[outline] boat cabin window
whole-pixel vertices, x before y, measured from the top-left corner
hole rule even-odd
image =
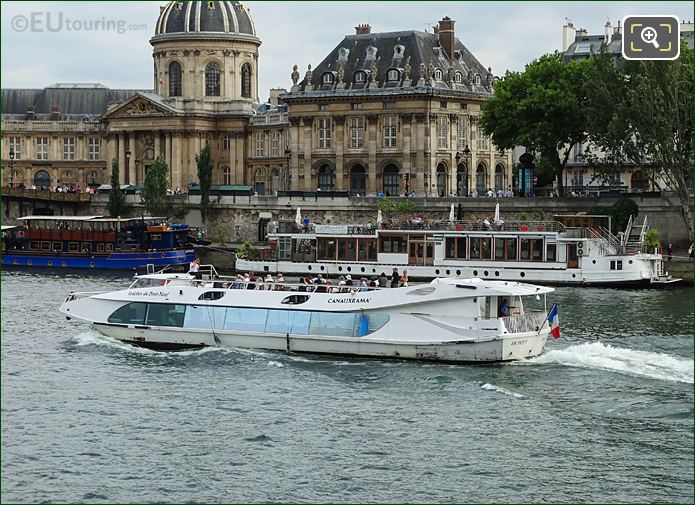
[[[111,314],[108,318],[108,323],[127,324],[144,324],[145,316],[147,309],[147,303],[134,302],[133,303],[129,303],[121,307]]]
[[[520,257],[521,261],[528,261],[539,262],[543,261],[543,239],[523,238],[520,241]]]
[[[359,239],[358,244],[358,261],[377,261],[377,241],[374,239]]]
[[[146,320],[146,325],[177,327],[183,327],[185,310],[186,309],[185,305],[150,303],[148,308]]]
[[[285,298],[281,301],[282,304],[295,305],[302,304],[308,301],[310,297],[311,296],[305,295],[292,295]]]
[[[296,262],[314,262],[316,259],[316,243],[314,239],[294,239],[293,259],[292,260]]]
[[[333,238],[317,238],[317,260],[325,260],[334,261],[336,260],[337,244],[337,239]]]
[[[517,261],[517,238],[495,238],[495,260],[508,261]]]
[[[470,237],[470,259],[482,259],[487,260],[491,259],[491,237]]]
[[[277,243],[278,241],[278,259],[281,261],[292,261],[292,237],[279,237]]]
[[[407,240],[405,236],[398,236],[386,235],[380,237],[379,241],[380,251],[382,253],[403,254],[407,254]]]
[[[557,244],[547,244],[546,247],[546,261],[551,262],[553,262],[557,261]]]
[[[209,301],[214,300],[218,300],[224,296],[226,292],[216,291],[209,291],[201,294],[198,299],[201,300],[207,300]]]
[[[467,237],[446,237],[446,247],[445,251],[447,259],[465,259],[467,252]]]
[[[138,277],[131,285],[129,289],[133,289],[155,287],[163,286],[168,283],[168,279],[139,278]]]
[[[338,260],[345,261],[356,261],[357,257],[357,239],[349,238],[339,238],[338,241]]]

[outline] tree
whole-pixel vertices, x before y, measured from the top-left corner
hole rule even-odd
[[[524,146],[530,151],[535,152],[550,163],[561,194],[563,193],[562,176],[573,147],[586,139],[585,126],[586,115],[584,105],[585,98],[582,75],[585,62],[575,62],[563,63],[561,53],[556,52],[542,56],[528,65],[523,72],[507,72],[504,79],[495,85],[493,96],[484,104],[479,124],[485,134],[491,135],[495,145],[502,149],[510,149],[516,146]]]
[[[159,216],[164,213],[166,206],[166,202],[168,171],[168,167],[163,157],[159,155],[146,174],[143,188],[140,195],[146,209],[153,216]]]
[[[692,96],[693,52],[682,41],[680,58],[673,61],[623,61],[620,69],[616,68],[611,58],[605,55],[592,57],[587,76],[588,96],[587,109],[592,120],[587,126],[594,147],[601,152],[591,156],[589,161],[599,173],[608,176],[619,172],[627,162],[635,164],[653,181],[661,179],[678,194],[681,204],[681,213],[691,240],[693,239],[693,211],[691,202],[693,154]]]
[[[111,187],[107,207],[111,217],[118,217],[126,214],[128,210],[128,206],[125,195],[121,189],[119,179],[119,167],[117,159],[113,158],[111,164],[112,168],[110,181]]]
[[[200,205],[201,217],[204,223],[205,223],[209,213],[209,207],[210,201],[209,196],[212,183],[212,176],[213,164],[211,156],[211,152],[209,144],[206,144],[199,155],[196,155],[197,170],[201,193],[201,201]]]

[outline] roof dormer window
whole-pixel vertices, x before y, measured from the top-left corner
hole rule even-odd
[[[440,81],[442,80],[443,76],[441,69],[437,68],[434,72],[434,76],[435,80]]]
[[[377,51],[378,51],[376,47],[370,46],[366,48],[366,60],[372,60],[376,59]]]
[[[334,81],[334,77],[333,73],[329,72],[327,72],[323,74],[322,79],[323,84],[332,84]]]
[[[387,73],[387,81],[391,81],[391,82],[400,80],[400,72],[396,69],[389,69]]]
[[[403,45],[397,45],[394,47],[394,51],[393,58],[395,59],[399,59],[403,57],[404,56],[405,48]]]
[[[174,7],[176,11],[181,11],[182,9],[182,2],[176,2]]]
[[[475,85],[481,85],[481,78],[480,74],[475,74],[474,77],[473,81]]]
[[[362,71],[356,71],[354,75],[354,82],[357,83],[362,83],[366,82],[367,78],[366,72]]]
[[[213,1],[208,1],[208,7],[207,5],[208,10],[215,10],[215,2]]]
[[[461,72],[457,71],[455,74],[454,78],[455,82],[460,84],[463,80],[463,76]]]
[[[350,50],[346,48],[341,47],[338,52],[338,60],[343,62],[347,62],[349,56]]]

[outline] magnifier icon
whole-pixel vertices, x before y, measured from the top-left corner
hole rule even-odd
[[[657,49],[660,47],[657,40],[657,34],[656,30],[652,27],[646,26],[641,32],[641,38],[644,43],[653,45]]]

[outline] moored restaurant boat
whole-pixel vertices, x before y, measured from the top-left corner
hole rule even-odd
[[[384,272],[389,275],[394,267],[407,270],[410,278],[431,279],[436,277],[479,278],[487,279],[570,285],[636,286],[662,285],[677,282],[665,270],[661,254],[645,252],[644,239],[648,227],[646,218],[637,226],[630,217],[627,229],[617,235],[612,233],[609,216],[563,215],[547,221],[458,221],[454,220],[430,221],[420,218],[397,222],[393,221],[376,225],[325,225],[297,226],[292,223],[282,223],[278,230],[268,234],[270,248],[236,260],[236,268],[240,271],[282,272],[286,274],[361,275],[374,276]]]
[[[473,279],[435,279],[431,283],[398,288],[322,287],[286,284],[264,284],[264,290],[239,278],[218,276],[213,267],[205,266],[197,279],[193,275],[162,272],[137,276],[129,288],[119,291],[96,293],[70,293],[59,309],[68,317],[87,321],[105,335],[139,346],[167,350],[213,346],[251,348],[289,352],[462,362],[492,362],[514,360],[535,356],[543,352],[550,329],[546,310],[541,309],[539,300],[554,289],[524,283]],[[536,311],[527,309],[529,296],[540,306]]]
[[[195,251],[186,238],[188,225],[168,225],[165,218],[106,218],[99,216],[29,216],[20,218],[21,226],[2,226],[2,266],[101,269],[144,269],[149,264],[161,267],[172,265],[186,265],[195,258]]]

